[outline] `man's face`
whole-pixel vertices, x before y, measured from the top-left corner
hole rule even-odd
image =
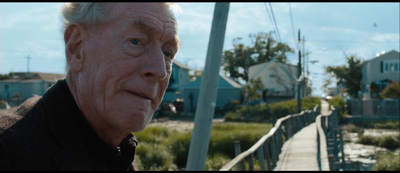
[[[168,9],[166,5],[155,3],[117,3],[112,9],[112,17],[110,21],[100,25],[92,27],[88,31],[88,39],[84,41],[82,49],[85,62],[84,63],[82,72],[84,81],[80,92],[88,107],[87,111],[96,116],[96,123],[106,130],[110,129],[122,132],[135,132],[143,130],[151,119],[156,109],[161,102],[168,84],[172,68],[172,61],[178,50],[179,44],[176,21]]]

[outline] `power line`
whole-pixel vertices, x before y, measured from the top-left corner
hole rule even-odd
[[[295,43],[297,42],[296,39],[294,28],[293,19],[292,14],[291,5],[289,2],[289,8],[290,14],[291,24],[292,32],[294,40],[294,44],[296,45],[296,51],[300,50],[299,49],[299,45]]]
[[[276,29],[279,40],[279,42],[282,42],[281,39],[278,27],[277,23],[275,19],[274,13],[270,2],[269,4],[271,11],[274,23],[274,25]]]
[[[270,14],[267,5],[266,7],[266,3],[264,3],[267,13],[269,19],[271,24],[272,24],[272,30],[276,31],[275,30],[275,28],[273,22],[273,21]],[[277,37],[276,32],[273,33],[275,34],[277,39],[278,39],[278,35]]]
[[[281,42],[280,37],[278,34],[279,34],[279,31],[277,31],[276,23],[275,25],[273,18],[272,20],[271,15],[274,15],[269,13],[271,12],[269,11],[267,6],[266,3],[264,3],[268,16],[273,27],[274,32],[275,31],[274,33],[276,37],[276,40],[280,42]]]

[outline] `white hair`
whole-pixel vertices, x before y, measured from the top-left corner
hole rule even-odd
[[[91,3],[85,2],[70,2],[63,5],[61,9],[61,13],[64,19],[63,22],[62,32],[65,33],[65,31],[71,24],[76,23],[80,24],[86,27],[88,27],[93,24],[97,24],[101,23],[106,22],[112,18],[112,8],[115,3],[101,3],[89,2]],[[173,15],[178,10],[179,12],[180,7],[174,3],[165,3]],[[66,63],[65,71],[69,72],[69,65],[70,64]]]
[[[69,25],[73,23],[78,23],[85,26],[96,23],[100,22],[104,22],[108,20],[110,17],[110,13],[109,15],[110,10],[105,8],[111,8],[106,6],[110,5],[110,3],[109,3],[88,3],[70,2],[72,3],[67,3],[62,7],[61,11],[63,18],[64,16],[63,29],[64,33],[66,29]]]
[[[89,2],[91,3],[83,2],[71,2],[63,5],[61,9],[61,12],[64,19],[63,26],[63,32],[65,32],[66,28],[72,23],[78,23],[82,25],[86,26],[100,22],[105,22],[111,18],[111,10],[113,3],[99,3]],[[173,14],[176,12],[180,12],[181,10],[179,6],[175,3],[165,3]]]

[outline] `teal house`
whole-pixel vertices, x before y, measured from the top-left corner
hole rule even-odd
[[[168,87],[165,94],[164,93],[163,102],[173,102],[179,100],[181,101],[183,94],[184,86],[189,83],[189,72],[190,68],[183,64],[174,59],[172,67],[172,72]]]
[[[242,97],[241,91],[243,87],[242,85],[224,76],[220,75],[219,79],[216,102],[216,104],[215,102],[216,108],[221,107],[222,107],[235,101],[241,103]],[[194,113],[196,109],[198,101],[200,89],[201,85],[202,77],[200,77],[196,79],[196,80],[185,85],[183,94],[184,104],[184,112],[189,113]]]
[[[36,95],[43,95],[48,88],[54,84],[60,79],[64,79],[66,75],[62,74],[45,73],[31,72],[13,72],[13,78],[4,80],[0,80],[0,99],[8,102],[11,106],[15,106],[21,103],[27,99]]]

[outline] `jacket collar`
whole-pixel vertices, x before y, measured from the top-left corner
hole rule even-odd
[[[54,137],[56,138],[60,145],[60,149],[54,158],[58,168],[62,170],[70,170],[74,168],[78,168],[81,170],[106,170],[110,169],[105,164],[93,163],[88,163],[91,159],[89,152],[84,152],[93,149],[100,153],[107,158],[112,159],[105,162],[114,161],[116,160],[111,158],[117,154],[116,148],[106,143],[98,137],[87,121],[77,105],[73,97],[65,80],[62,80],[57,82],[54,86],[49,89],[43,97],[43,103],[47,113],[48,122],[48,126]],[[134,135],[129,135],[121,144],[122,152],[125,152],[125,157],[124,161],[130,166],[134,158],[135,149],[138,143]],[[82,152],[76,152],[78,151],[84,151]]]

